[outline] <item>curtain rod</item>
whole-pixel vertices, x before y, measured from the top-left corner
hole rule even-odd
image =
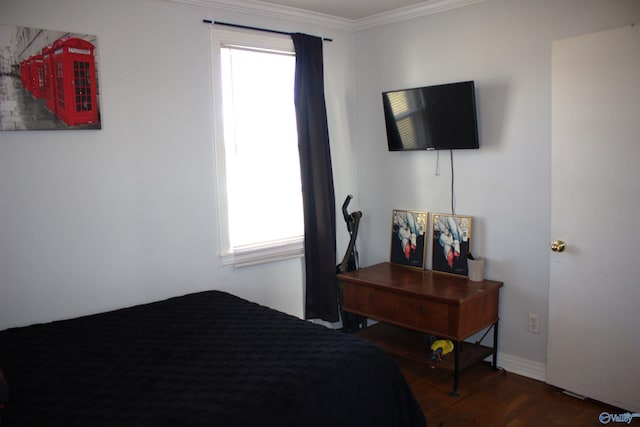
[[[257,27],[223,22],[210,20],[211,19],[203,19],[203,23],[219,25],[232,27],[259,31],[272,33],[286,35],[292,35],[293,33],[275,30],[268,29]],[[334,40],[330,38],[324,38],[321,40],[331,42]]]

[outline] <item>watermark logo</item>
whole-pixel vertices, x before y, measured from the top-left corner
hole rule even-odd
[[[602,412],[599,416],[599,421],[603,424],[607,424],[611,422],[619,423],[623,423],[630,424],[634,418],[640,418],[640,413],[629,413],[613,414],[606,412]]]

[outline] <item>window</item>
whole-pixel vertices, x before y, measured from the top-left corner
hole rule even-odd
[[[290,37],[248,34],[232,31],[214,31],[214,130],[216,154],[216,176],[218,184],[222,255],[226,263],[244,265],[302,256],[304,227],[294,97],[295,57]]]

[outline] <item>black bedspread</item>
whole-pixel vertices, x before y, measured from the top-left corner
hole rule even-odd
[[[76,319],[0,331],[0,363],[9,386],[9,402],[2,411],[2,426],[272,426],[276,427],[391,426],[406,427],[426,425],[422,412],[392,358],[371,344],[357,338],[310,323],[222,292],[209,291]]]

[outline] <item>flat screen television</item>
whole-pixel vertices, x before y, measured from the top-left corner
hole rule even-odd
[[[389,151],[419,150],[479,149],[477,123],[474,80],[454,83],[385,92],[382,94],[388,144]]]

